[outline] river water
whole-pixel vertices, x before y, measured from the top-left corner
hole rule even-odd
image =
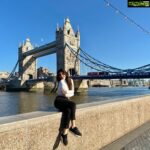
[[[31,112],[36,111],[52,111],[54,107],[53,104],[56,95],[55,94],[51,94],[49,91],[45,92],[41,91],[31,92],[6,92],[0,91],[0,117],[5,116],[15,115],[18,114]],[[111,101],[115,101],[124,100],[122,99],[137,97],[150,94],[150,90],[146,87],[126,87],[122,88],[120,87],[110,88],[107,87],[103,88],[89,88],[87,92],[86,93],[82,93],[82,95],[77,95],[72,98],[72,100],[76,102],[78,104],[88,103],[97,102],[106,103]]]

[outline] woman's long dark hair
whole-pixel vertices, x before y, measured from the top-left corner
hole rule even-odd
[[[61,79],[59,75],[61,73],[65,74],[66,76],[66,80],[69,90],[72,90],[73,86],[72,88],[72,84],[71,79],[66,71],[62,69],[59,69],[57,72],[57,78],[56,76],[58,83]]]
[[[71,79],[66,71],[66,80],[69,90],[72,90],[73,89]]]
[[[61,80],[60,75],[58,74],[62,73],[65,74],[65,70],[61,69],[60,68],[57,72],[57,74],[56,78],[58,82]]]

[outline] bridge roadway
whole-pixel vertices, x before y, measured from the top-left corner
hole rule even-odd
[[[107,75],[92,76],[83,75],[79,76],[74,76],[71,78],[76,79],[139,79],[146,78],[150,78],[150,73],[146,73],[144,74],[121,74]]]
[[[75,80],[82,79],[80,80],[84,79],[82,80],[86,79],[84,80],[89,79],[89,80],[92,79],[90,80],[97,79],[137,79],[150,78],[150,73],[146,73],[148,74],[135,74],[137,75],[129,74],[131,75],[127,74],[123,74],[117,75],[118,74],[111,75],[91,76],[84,75],[76,76],[72,76],[71,78]],[[54,76],[51,77],[43,78],[34,79],[30,79],[26,81],[26,82],[30,84],[31,83],[33,84],[37,82],[45,81],[49,81],[53,82],[56,81],[56,77]],[[0,85],[9,84],[9,82],[8,82],[4,81],[6,82],[1,82]]]
[[[101,149],[102,150],[150,150],[150,121],[148,121],[148,122],[144,124],[136,129],[125,135],[119,139],[108,145]]]
[[[90,79],[88,80],[92,79],[90,80],[95,79],[137,79],[150,78],[150,73],[145,73],[147,74],[134,74],[136,75],[132,74],[122,74],[116,75],[118,74],[110,75],[92,76],[83,75],[77,76],[72,76],[72,79],[76,80],[79,79]],[[29,82],[33,82],[48,81],[52,81],[56,80],[55,77],[50,77],[46,78],[34,79],[27,80],[28,84]]]

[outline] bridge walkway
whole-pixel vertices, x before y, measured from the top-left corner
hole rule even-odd
[[[150,121],[148,122],[134,130],[129,133],[125,135],[119,139],[108,145],[101,149],[102,150],[150,150]]]

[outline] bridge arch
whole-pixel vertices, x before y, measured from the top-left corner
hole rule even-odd
[[[77,74],[77,70],[76,72],[75,68],[70,68],[68,71],[70,76],[78,75]]]
[[[29,79],[33,79],[33,75],[32,74],[28,74]]]

